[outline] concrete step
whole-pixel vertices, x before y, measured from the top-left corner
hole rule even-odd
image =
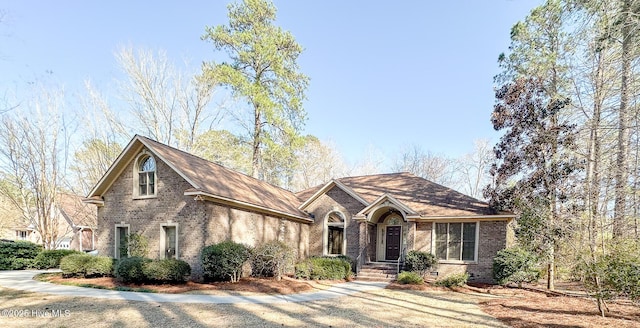
[[[368,263],[362,266],[360,271],[357,275],[357,280],[372,281],[394,281],[397,277],[397,264],[393,263]]]

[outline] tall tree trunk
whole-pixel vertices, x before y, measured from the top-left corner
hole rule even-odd
[[[254,127],[252,145],[252,162],[251,171],[250,175],[255,178],[260,178],[260,160],[261,134],[262,130],[261,113],[259,105],[255,105],[254,112]]]
[[[601,122],[602,105],[604,100],[603,79],[604,52],[602,50],[597,56],[597,62],[595,76],[595,85],[593,107],[593,111],[590,123],[590,133],[588,142],[589,146],[586,181],[588,194],[588,235],[590,247],[593,253],[596,249],[597,227],[597,221],[599,205],[600,181],[599,166],[601,158],[600,153],[601,150],[599,130]]]
[[[631,69],[632,33],[630,24],[631,16],[630,12],[631,8],[631,0],[624,0],[622,10],[622,48],[621,71],[620,101],[618,127],[617,154],[616,162],[614,215],[613,224],[613,237],[620,237],[624,235],[626,223],[626,206],[628,171],[628,146],[630,133],[629,128],[629,122],[630,118],[628,105],[629,97],[629,89]]]

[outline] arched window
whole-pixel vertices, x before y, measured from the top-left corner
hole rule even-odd
[[[345,235],[344,231],[345,229],[345,222],[344,218],[342,214],[337,212],[332,212],[327,216],[326,223],[326,240],[325,242],[327,255],[344,255]]]
[[[150,196],[155,195],[156,190],[155,186],[156,170],[156,163],[153,157],[149,156],[144,156],[139,158],[137,169],[138,167],[138,196]]]

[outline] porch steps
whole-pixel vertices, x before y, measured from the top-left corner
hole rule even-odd
[[[357,275],[356,279],[364,281],[391,281],[396,280],[397,276],[397,263],[371,262],[363,265],[360,271]]]

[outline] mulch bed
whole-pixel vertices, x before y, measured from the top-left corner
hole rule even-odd
[[[485,301],[479,304],[482,310],[512,327],[518,328],[525,327],[640,327],[640,306],[624,300],[615,301],[607,303],[610,310],[606,318],[600,317],[595,300],[583,297],[549,296],[540,293],[524,292],[522,296],[496,299]]]
[[[88,278],[63,278],[58,274],[46,278],[46,281],[59,284],[73,284],[78,285],[83,284],[101,286],[107,289],[128,288],[137,290],[143,289],[159,293],[176,293],[216,291],[243,292],[252,292],[264,294],[291,294],[312,291],[318,289],[316,284],[312,282],[293,279],[286,277],[279,281],[267,278],[243,278],[237,283],[224,282],[208,283],[189,282],[182,284],[165,284],[161,285],[141,284],[129,284],[118,282],[114,277]]]

